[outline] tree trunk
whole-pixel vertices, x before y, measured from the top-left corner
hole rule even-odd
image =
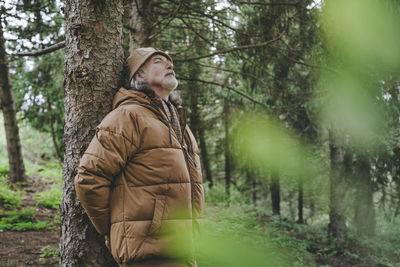
[[[304,223],[303,214],[303,209],[304,205],[303,200],[303,181],[301,177],[300,177],[298,181],[298,221],[296,221],[300,224],[302,224]]]
[[[360,233],[365,234],[371,236],[375,234],[375,229],[376,225],[375,220],[375,212],[373,200],[373,195],[374,189],[373,184],[370,173],[371,169],[371,165],[369,160],[366,155],[358,155],[357,161],[355,166],[356,170],[355,172],[357,180],[356,187],[356,199],[355,222],[357,229]]]
[[[188,81],[188,85],[190,108],[190,126],[192,131],[196,138],[199,142],[200,147],[201,159],[202,164],[205,175],[205,179],[208,183],[209,188],[213,188],[213,182],[209,159],[207,149],[205,134],[204,126],[202,121],[200,117],[199,102],[200,97],[201,99],[201,92],[198,86],[194,80],[198,79],[201,72],[200,66],[195,64],[188,64],[188,71],[190,80]],[[197,53],[204,51],[204,47],[202,43],[199,39],[195,37],[193,44]]]
[[[19,130],[16,117],[16,109],[11,85],[9,77],[9,73],[7,57],[5,49],[5,42],[2,25],[2,14],[0,9],[0,106],[3,113],[7,147],[9,163],[9,180],[13,183],[26,181],[25,175],[25,171],[19,135]]]
[[[130,25],[130,37],[129,42],[130,52],[137,48],[151,46],[151,42],[150,37],[151,31],[150,27],[152,23],[149,19],[152,14],[152,5],[151,0],[136,0],[131,2]]]
[[[53,123],[52,110],[50,100],[51,99],[47,98],[47,103],[48,113],[50,129],[53,145],[55,153],[55,156],[57,160],[60,160],[59,148],[57,144],[56,139],[54,127]]]
[[[106,114],[111,110],[113,97],[120,84],[124,58],[122,46],[122,28],[123,0],[105,1],[81,0],[67,0],[65,8],[66,40],[64,80],[65,96],[65,117],[64,134],[65,152],[63,168],[63,198],[61,206],[60,266],[117,266],[104,244],[104,239],[94,229],[76,197],[73,180],[77,172],[77,167],[81,157],[95,133],[95,128]]]
[[[231,175],[231,171],[230,150],[230,143],[229,114],[229,100],[225,99],[224,102],[224,118],[225,138],[225,144],[224,142],[225,150],[225,179],[226,193],[229,200],[230,195]]]
[[[203,168],[205,172],[205,180],[208,181],[208,185],[210,189],[212,188],[214,184],[213,181],[210,164],[207,148],[205,135],[205,131],[201,121],[199,117],[199,123],[200,125],[198,133],[199,133],[198,139],[196,139],[200,141],[200,147],[201,159],[203,164]]]
[[[346,162],[345,150],[343,145],[338,138],[334,138],[332,133],[330,131],[330,159],[331,163],[330,182],[330,212],[329,217],[330,221],[328,227],[328,232],[331,237],[336,239],[339,244],[343,243],[346,230],[346,214],[345,216],[346,206],[345,200],[346,192],[346,175],[347,175],[345,166]]]
[[[280,182],[279,175],[275,174],[273,174],[271,178],[271,186],[270,184],[271,198],[273,215],[280,215]]]
[[[251,178],[252,178],[252,201],[254,206],[257,206],[257,181],[253,174]]]

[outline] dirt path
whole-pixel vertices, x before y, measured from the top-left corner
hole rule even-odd
[[[57,266],[58,263],[51,259],[46,258],[46,264],[41,264],[39,260],[42,248],[48,245],[52,247],[58,247],[59,241],[59,235],[57,230],[46,230],[42,231],[32,231],[20,232],[6,231],[0,233],[0,267],[11,266],[25,266]]]

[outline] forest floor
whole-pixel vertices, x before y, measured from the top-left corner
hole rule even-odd
[[[245,198],[241,193],[232,189],[232,195],[237,195],[228,202],[224,197],[225,185],[217,182],[211,191],[206,187],[206,211],[204,223],[204,232],[213,234],[219,238],[206,244],[203,254],[199,253],[198,257],[199,267],[241,266],[245,267],[262,266],[276,267],[281,266],[305,266],[338,267],[357,266],[361,267],[376,266],[387,267],[400,266],[400,222],[377,226],[377,235],[371,239],[355,234],[350,226],[345,242],[339,246],[330,240],[327,235],[327,222],[308,224],[298,224],[289,219],[268,215],[268,208],[260,204],[257,208],[250,204],[243,203]],[[21,128],[27,178],[27,182],[14,187],[7,182],[8,162],[5,143],[4,130],[0,119],[0,267],[41,266],[58,266],[60,223],[60,217],[58,209],[62,196],[61,166],[52,156],[51,139],[26,127]]]
[[[36,192],[43,192],[50,189],[51,184],[42,181],[43,179],[37,175],[28,177],[27,184],[22,186],[23,190],[24,198],[21,205],[18,209],[23,211],[34,209],[34,215],[22,221],[38,222],[47,222],[47,226],[42,229],[35,229],[35,225],[29,224],[25,225],[26,230],[21,231],[5,230],[0,230],[0,266],[25,266],[58,266],[58,261],[57,257],[59,241],[60,240],[59,233],[60,226],[59,219],[59,210],[46,207],[37,203],[36,198]],[[0,218],[16,209],[0,200],[0,209],[1,211]],[[24,228],[24,224],[19,227]]]
[[[393,246],[393,255],[386,254],[386,262],[382,261],[382,257],[373,257],[377,252],[349,241],[340,249],[331,244],[322,232],[304,225],[297,225],[282,219],[265,216],[261,219],[254,211],[244,206],[233,206],[229,207],[214,203],[209,203],[207,208],[206,223],[208,227],[227,236],[233,236],[242,233],[246,233],[246,238],[242,235],[240,242],[247,242],[242,240],[248,238],[251,243],[264,245],[266,239],[273,244],[279,258],[284,259],[277,265],[266,264],[265,266],[322,266],[327,267],[366,266],[398,266],[399,261],[394,258],[399,256]],[[53,186],[48,180],[37,175],[30,175],[26,184],[22,186],[24,198],[17,210],[22,211],[30,210],[33,214],[29,214],[28,222],[48,222],[43,229],[28,229],[33,224],[21,225],[19,230],[0,230],[0,267],[17,266],[58,266],[58,250],[60,226],[58,209],[50,208],[38,203],[37,192],[49,192]],[[15,208],[0,200],[0,217],[3,221],[7,213],[12,212]],[[211,264],[201,259],[198,266],[221,266],[217,260]]]

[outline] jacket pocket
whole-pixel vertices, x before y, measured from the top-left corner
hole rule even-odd
[[[165,196],[157,196],[157,198],[155,200],[153,217],[149,228],[148,231],[148,235],[150,235],[150,236],[158,233],[160,229],[163,216],[164,212],[165,204]]]

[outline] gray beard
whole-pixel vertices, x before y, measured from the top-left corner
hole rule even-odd
[[[168,90],[172,91],[178,86],[178,82],[176,78],[174,77],[168,77],[164,79],[162,83],[162,87]]]
[[[143,92],[147,95],[151,97],[155,97],[155,93],[151,88],[148,83],[144,81],[140,81],[132,79],[130,85],[128,89],[131,90],[135,90]],[[173,90],[169,96],[169,101],[177,107],[181,106],[182,104],[182,99],[180,95],[180,93],[175,90]],[[178,83],[176,80],[176,84]]]

